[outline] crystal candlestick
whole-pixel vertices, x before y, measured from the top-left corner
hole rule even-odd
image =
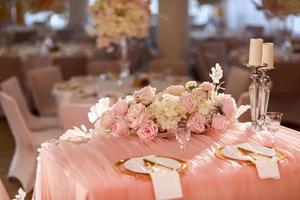
[[[252,79],[252,82],[249,87],[249,91],[251,110],[251,120],[252,122],[251,127],[253,130],[257,130],[259,126],[259,113],[260,115],[259,108],[260,110],[259,103],[259,95],[260,77],[262,74],[262,73],[259,69],[265,66],[253,66],[247,65],[245,66],[251,68],[250,78]]]
[[[261,128],[265,127],[266,123],[265,124],[265,119],[268,106],[270,93],[270,88],[269,90],[268,83],[270,82],[270,78],[266,73],[267,70],[265,68],[261,68],[260,71],[261,71],[261,75],[259,78],[259,111],[260,117],[259,122],[260,128]]]

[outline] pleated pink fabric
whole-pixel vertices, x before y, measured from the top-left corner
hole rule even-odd
[[[269,144],[269,132],[263,132],[259,135],[255,135],[247,130],[248,124],[239,124],[223,134],[210,130],[204,135],[193,135],[185,152],[181,152],[176,140],[157,139],[147,144],[135,137],[125,138],[117,138],[110,136],[99,136],[86,143],[76,144],[69,142],[56,142],[44,144],[40,155],[40,167],[37,173],[37,177],[33,199],[40,200],[50,200],[55,199],[74,200],[78,199],[82,200],[111,199],[117,200],[132,199],[154,199],[154,194],[150,179],[139,178],[121,173],[114,165],[118,160],[134,156],[157,155],[170,156],[185,159],[190,167],[189,171],[181,177],[184,199],[194,200],[209,199],[220,199],[227,200],[240,199],[247,200],[254,199],[275,200],[284,199],[295,200],[300,198],[300,133],[296,131],[283,127],[276,134],[275,146],[284,149],[288,156],[286,160],[280,162],[279,166],[282,178],[278,180],[273,179],[263,180],[259,179],[255,167],[251,165],[244,165],[231,161],[218,159],[214,154],[216,149],[221,146],[245,142],[265,145]]]

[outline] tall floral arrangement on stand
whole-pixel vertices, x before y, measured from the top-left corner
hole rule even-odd
[[[87,27],[87,31],[89,34],[97,37],[97,46],[101,48],[110,46],[112,44],[119,44],[123,38],[143,38],[147,36],[149,31],[149,27],[151,18],[150,6],[151,0],[96,0],[94,4],[90,6],[90,12],[93,22],[93,27]]]

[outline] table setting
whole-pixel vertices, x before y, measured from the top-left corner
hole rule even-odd
[[[262,80],[267,79],[267,71],[273,69],[273,45],[268,43],[264,45],[262,39],[251,39],[250,45],[249,62],[245,67],[250,68],[250,77],[254,80],[249,87],[251,105],[242,105],[238,107],[234,99],[228,94],[223,93],[222,83],[223,72],[222,68],[218,63],[211,69],[210,76],[213,81],[199,83],[195,81],[189,81],[182,85],[172,85],[160,90],[152,86],[147,86],[114,100],[108,97],[102,97],[90,109],[87,116],[92,126],[88,128],[83,124],[68,130],[58,140],[54,140],[43,143],[39,151],[35,188],[33,199],[54,199],[58,198],[69,199],[227,199],[256,199],[260,198],[269,199],[298,199],[300,195],[299,191],[300,179],[300,135],[297,131],[281,126],[282,113],[267,111],[268,97],[270,91]],[[250,108],[253,122],[240,123],[237,118]]]

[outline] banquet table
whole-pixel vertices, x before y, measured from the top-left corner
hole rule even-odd
[[[68,141],[50,141],[42,144],[39,158],[33,199],[37,200],[44,199],[50,200],[55,199],[73,200],[80,199],[155,199],[151,179],[136,177],[122,173],[114,164],[118,160],[136,156],[157,155],[168,156],[183,159],[189,164],[189,170],[180,178],[183,192],[183,199],[244,199],[286,199],[293,200],[300,199],[300,132],[281,126],[275,137],[275,146],[285,151],[288,157],[284,160],[280,161],[279,166],[281,179],[259,179],[255,167],[250,164],[243,164],[235,161],[218,159],[214,154],[217,148],[226,145],[248,142],[254,144],[269,145],[270,135],[266,130],[254,133],[248,129],[250,123],[238,123],[229,130],[222,134],[209,129],[205,134],[193,135],[185,151],[181,152],[175,139],[161,139],[157,138],[151,142],[145,143],[135,137],[119,138],[108,135],[97,136],[83,143],[75,143]]]
[[[66,130],[75,126],[83,124],[89,128],[91,125],[88,120],[87,115],[91,106],[95,104],[99,98],[105,97],[109,97],[112,103],[116,101],[120,97],[133,94],[133,92],[145,86],[146,85],[135,85],[134,82],[142,80],[146,77],[152,87],[157,88],[158,93],[170,85],[185,84],[189,79],[189,77],[183,76],[174,76],[162,77],[162,75],[152,73],[150,74],[139,74],[140,78],[131,76],[123,80],[121,84],[115,76],[110,74],[111,78],[103,78],[95,76],[81,76],[73,77],[68,81],[56,84],[53,89],[52,94],[56,97],[58,108],[58,112],[64,129]],[[61,89],[63,85],[65,89]]]

